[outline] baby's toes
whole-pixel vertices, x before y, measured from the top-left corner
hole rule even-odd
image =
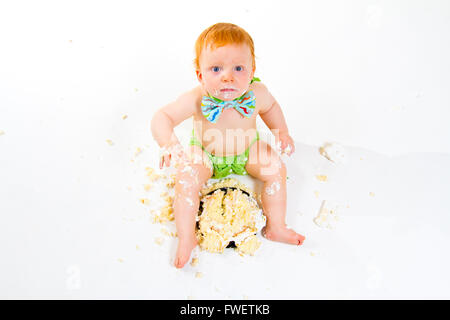
[[[178,256],[175,260],[175,262],[174,264],[176,268],[180,268],[184,267],[184,266],[186,263],[189,257],[190,256],[183,255]]]
[[[305,237],[303,235],[299,234],[298,233],[296,239],[297,241],[297,245],[302,245],[305,239]]]

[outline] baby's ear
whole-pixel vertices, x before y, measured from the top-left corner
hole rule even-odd
[[[202,72],[201,74],[200,70],[196,70],[196,72],[197,78],[199,82],[202,82]]]
[[[253,79],[255,74],[255,71],[256,67],[254,65],[252,69],[251,79]]]

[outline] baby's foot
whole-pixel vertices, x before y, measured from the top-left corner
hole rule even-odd
[[[262,232],[263,236],[270,240],[275,241],[298,245],[301,245],[306,238],[302,235],[297,233],[293,230],[288,228],[285,226],[272,226],[268,225],[263,228]]]
[[[177,251],[174,263],[175,268],[182,268],[188,261],[190,257],[192,250],[196,247],[197,243],[197,240],[194,234],[193,236],[185,239],[179,239]]]

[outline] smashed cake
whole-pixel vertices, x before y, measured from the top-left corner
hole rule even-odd
[[[253,255],[259,247],[261,243],[255,234],[266,224],[266,219],[256,199],[255,193],[246,186],[233,178],[228,178],[206,186],[201,192],[200,206],[197,218],[197,224],[196,233],[200,248],[214,253],[222,253],[226,247],[235,247],[238,252],[242,255],[247,254]]]

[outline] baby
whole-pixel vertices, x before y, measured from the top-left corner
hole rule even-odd
[[[151,127],[153,136],[163,151],[160,160],[159,167],[170,166],[171,161],[175,163],[176,173],[175,195],[173,207],[179,242],[174,263],[175,267],[182,268],[189,259],[192,251],[198,245],[195,234],[196,218],[200,202],[199,192],[204,184],[211,178],[222,178],[232,173],[240,175],[250,174],[264,183],[261,201],[267,221],[263,234],[267,239],[297,245],[303,244],[305,237],[288,228],[285,223],[286,207],[286,168],[279,155],[270,145],[260,140],[256,125],[256,118],[258,114],[275,136],[277,144],[281,146],[281,151],[289,155],[295,151],[294,141],[290,136],[281,108],[264,84],[254,77],[255,69],[254,43],[249,34],[238,26],[228,23],[218,23],[203,31],[196,41],[196,57],[194,61],[197,77],[200,85],[181,95],[173,102],[159,109],[152,119]],[[193,116],[193,129],[189,149],[185,151],[174,134],[174,126]]]

